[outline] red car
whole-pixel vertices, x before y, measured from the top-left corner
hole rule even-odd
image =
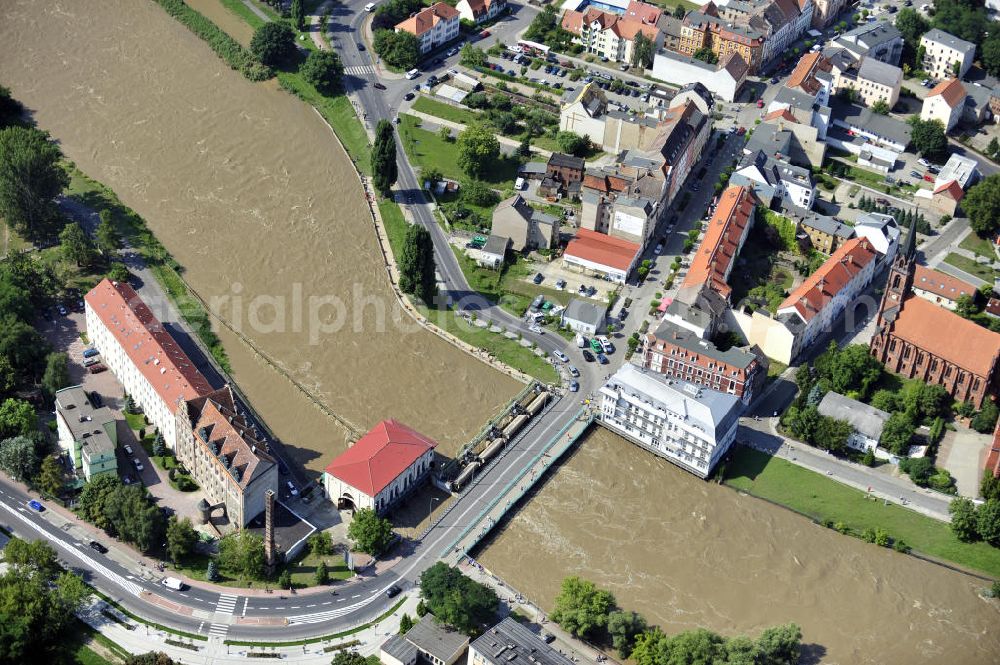
[[[106,371],[107,367],[104,365],[99,363],[90,366],[87,368],[89,373],[93,374],[97,374]]]
[[[926,173],[922,176],[924,180],[930,182],[934,182],[935,180],[934,174]]]
[[[479,34],[480,39],[484,39],[490,36],[491,34],[489,30],[484,30]]]
[[[741,136],[745,134],[746,130],[746,128],[744,127],[739,127],[736,134]]]
[[[764,104],[764,103],[763,99],[758,99],[757,103],[756,104],[757,108],[763,108]]]

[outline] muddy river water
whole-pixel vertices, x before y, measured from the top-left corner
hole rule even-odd
[[[84,171],[110,186],[145,219],[186,270],[186,279],[262,350],[331,409],[365,429],[383,417],[397,417],[441,441],[444,453],[454,452],[518,387],[516,383],[412,325],[393,325],[395,311],[362,192],[346,156],[316,113],[273,84],[250,84],[224,66],[206,46],[149,0],[3,0],[0,4],[0,76]],[[754,632],[777,622],[797,621],[825,663],[997,663],[1000,650],[997,607],[976,597],[976,580],[832,533],[777,507],[695,479],[601,430],[593,433],[481,553],[481,561],[547,608],[563,576],[576,572],[611,588],[624,607],[637,609],[670,631],[702,625],[725,633]],[[238,382],[298,460],[314,471],[345,446],[346,433],[234,335],[221,330]],[[196,5],[217,13],[213,0],[197,0]]]

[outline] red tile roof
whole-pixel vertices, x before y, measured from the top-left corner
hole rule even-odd
[[[801,58],[792,72],[786,86],[791,89],[798,88],[814,96],[819,90],[821,85],[815,77],[815,70],[830,72],[832,68],[830,61],[817,52],[811,52],[806,54]]]
[[[984,469],[992,473],[993,477],[1000,477],[1000,422],[999,420],[993,434],[992,444],[985,461]]]
[[[786,108],[782,108],[771,112],[765,115],[763,119],[764,122],[768,122],[777,118],[781,118],[791,122],[798,122],[794,115]]]
[[[741,240],[745,237],[744,232],[751,219],[755,209],[756,201],[750,189],[742,186],[730,186],[722,194],[718,205],[709,223],[703,239],[691,262],[690,268],[681,287],[685,289],[707,285],[713,290],[728,299],[731,289],[726,280],[731,265],[741,248]]]
[[[572,10],[568,10],[562,15],[561,27],[565,30],[575,35],[581,35],[583,20],[584,16],[582,12]]]
[[[824,264],[797,287],[779,307],[778,312],[793,307],[805,322],[810,321],[844,288],[870,263],[876,259],[879,255],[867,238],[857,237],[845,242]]]
[[[459,12],[454,8],[443,2],[438,2],[431,6],[422,10],[414,15],[397,24],[395,29],[411,33],[419,37],[432,28],[438,23],[443,20],[448,20],[459,17]]]
[[[914,296],[906,299],[892,327],[892,335],[979,376],[989,376],[1000,355],[1000,335],[922,298]]]
[[[988,314],[998,317],[1000,317],[1000,299],[995,297],[991,297],[988,301],[984,311]]]
[[[655,26],[636,19],[621,16],[594,8],[588,8],[583,13],[571,10],[564,12],[561,22],[562,28],[575,35],[581,35],[584,26],[597,22],[600,30],[610,30],[622,39],[631,40],[640,32],[650,39],[655,41],[659,31]]]
[[[567,246],[564,256],[570,256],[608,267],[623,271],[629,270],[641,248],[638,244],[586,229],[579,229],[574,237]]]
[[[624,16],[629,19],[633,19],[651,25],[655,25],[659,20],[663,12],[659,7],[635,0],[631,0],[625,11]]]
[[[212,392],[211,386],[170,334],[156,318],[150,309],[127,283],[115,282],[105,279],[84,296],[86,303],[109,330],[135,367],[141,372],[172,413],[176,409],[179,400],[186,401]]]
[[[957,78],[951,78],[943,81],[936,85],[927,96],[929,98],[934,96],[941,95],[947,105],[951,108],[956,108],[958,105],[963,104],[967,95],[965,88]]]
[[[940,186],[934,190],[933,194],[936,195],[940,194],[951,198],[956,201],[961,201],[965,193],[961,186],[957,180],[951,180]]]
[[[950,300],[955,300],[962,295],[975,296],[976,289],[973,285],[958,278],[918,264],[915,268],[913,283],[913,287],[926,291]]]
[[[437,443],[394,419],[388,419],[380,422],[346,451],[333,460],[325,469],[326,473],[373,497],[388,486],[426,452],[435,448]]]

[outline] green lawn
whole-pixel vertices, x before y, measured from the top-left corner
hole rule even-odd
[[[546,383],[558,383],[558,374],[552,365],[543,358],[536,356],[531,348],[521,346],[518,340],[510,340],[504,337],[502,333],[493,333],[484,328],[475,327],[452,311],[436,310],[432,311],[421,305],[418,309],[435,325],[467,343],[487,351],[501,362],[532,376]]]
[[[381,200],[378,205],[384,228],[387,236],[394,256],[398,258],[401,254],[409,224],[407,223],[399,206],[395,202],[388,200]]]
[[[419,112],[434,116],[446,120],[466,125],[472,124],[478,119],[479,114],[474,111],[467,109],[459,108],[443,102],[422,95],[413,103],[413,109]]]
[[[286,566],[291,575],[293,584],[299,587],[310,587],[315,586],[315,572],[321,560],[325,561],[331,580],[346,580],[354,575],[347,567],[342,554],[333,554],[321,557],[316,556],[306,550],[308,554]]]
[[[221,4],[227,8],[231,12],[239,17],[251,26],[255,30],[266,22],[262,19],[242,2],[242,0],[220,0]]]
[[[984,543],[961,543],[952,534],[948,525],[895,504],[886,505],[882,502],[864,498],[864,493],[784,460],[775,458],[748,448],[736,447],[731,462],[726,465],[726,485],[785,506],[819,521],[843,522],[855,533],[867,528],[883,528],[895,539],[900,539],[920,553],[952,562],[1000,578],[1000,550]]]
[[[457,142],[453,140],[446,141],[436,133],[421,128],[419,118],[406,114],[400,114],[401,122],[397,129],[404,149],[411,162],[421,169],[437,169],[445,177],[459,181],[466,177],[458,164],[458,149]],[[502,189],[512,187],[520,163],[512,157],[501,157],[483,177],[483,181]]]
[[[995,257],[994,245],[990,240],[982,238],[972,231],[960,242],[960,247],[979,255],[986,257]]]
[[[979,264],[973,259],[954,253],[949,253],[945,258],[945,262],[950,264],[958,268],[991,284],[994,280],[995,272],[991,266],[987,264]]]

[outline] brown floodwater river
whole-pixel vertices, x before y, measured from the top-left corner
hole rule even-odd
[[[336,413],[363,430],[388,416],[397,418],[439,440],[444,454],[455,452],[520,387],[518,383],[426,331],[401,314],[389,286],[363,193],[348,158],[327,126],[313,110],[272,83],[254,84],[227,68],[203,42],[150,1],[83,0],[43,2],[7,0],[0,5],[0,77],[33,112],[38,124],[58,138],[65,153],[89,174],[113,188],[125,202],[141,214],[186,271],[185,278],[254,344]],[[345,446],[345,431],[309,402],[284,377],[268,367],[228,331],[222,331],[237,379],[255,406],[303,464],[316,471]]]
[[[10,87],[84,171],[110,186],[139,213],[187,271],[185,277],[203,296],[216,299],[220,313],[328,407],[362,428],[394,416],[441,440],[443,453],[454,452],[519,385],[424,331],[393,323],[395,308],[361,190],[345,154],[317,114],[274,84],[252,84],[230,70],[198,39],[148,0],[5,0],[0,3],[0,82]],[[752,633],[777,622],[796,621],[828,663],[997,663],[997,606],[976,596],[980,581],[824,530],[787,511],[694,478],[598,429],[485,548],[480,560],[547,609],[564,575],[580,574],[612,589],[623,606],[638,610],[670,631],[701,625],[727,634]],[[241,387],[298,460],[314,471],[344,447],[347,433],[225,328],[220,331]],[[214,0],[195,2],[245,42],[249,33],[227,17]]]

